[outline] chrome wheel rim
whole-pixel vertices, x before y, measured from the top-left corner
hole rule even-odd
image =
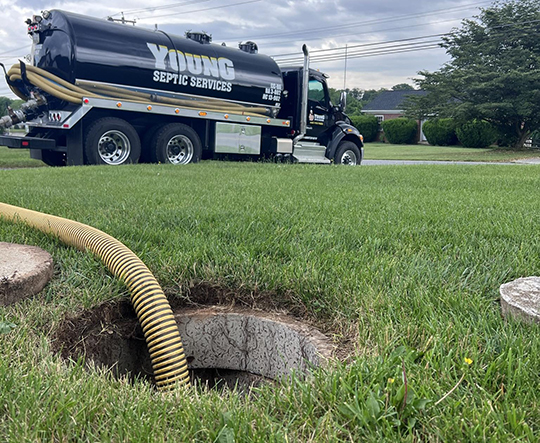
[[[119,165],[124,163],[128,159],[131,152],[131,144],[127,136],[122,132],[115,130],[111,130],[104,133],[100,138],[98,142],[98,153],[101,159],[106,163],[110,165]]]
[[[185,164],[189,163],[192,159],[194,154],[194,147],[192,142],[187,136],[183,135],[176,135],[170,139],[167,145],[166,151],[166,155],[169,162],[173,164]]]
[[[341,158],[341,164],[346,165],[354,166],[357,165],[358,161],[357,156],[355,152],[351,150],[346,150],[343,154]]]

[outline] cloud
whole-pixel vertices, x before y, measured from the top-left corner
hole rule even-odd
[[[376,2],[363,0],[260,0],[256,1],[242,0],[154,0],[151,8],[145,0],[120,0],[114,3],[98,0],[91,2],[76,0],[60,0],[46,5],[50,9],[62,9],[103,19],[110,15],[120,18],[122,10],[127,19],[137,19],[137,26],[153,29],[156,23],[165,32],[181,35],[187,30],[203,30],[213,35],[214,42],[236,46],[240,40],[253,40],[258,44],[260,53],[276,55],[294,52],[300,54],[302,44],[307,43],[311,51],[408,38],[445,32],[458,25],[461,19],[478,12],[472,6],[488,6],[487,1],[456,0],[380,0]],[[387,87],[407,81],[421,69],[436,70],[448,59],[442,49],[420,52],[414,52],[347,59],[347,86],[365,89]],[[14,1],[0,0],[0,8],[3,12],[2,32],[0,36],[0,62],[10,65],[29,52],[31,42],[26,33],[25,19],[42,11],[43,2],[35,0],[22,0]],[[343,87],[344,59],[320,62],[316,67],[330,74],[330,86]],[[0,81],[0,96],[8,90]]]

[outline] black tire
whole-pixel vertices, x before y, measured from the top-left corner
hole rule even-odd
[[[66,166],[66,154],[63,152],[47,150],[43,150],[41,153],[42,158],[41,158],[43,162],[49,166],[56,167]]]
[[[96,165],[100,164],[119,165],[133,163],[137,163],[139,159],[141,151],[141,146],[139,137],[133,126],[124,120],[113,117],[106,117],[97,120],[90,125],[86,132],[84,140],[84,154],[86,163]]]
[[[159,163],[178,164],[182,164],[195,163],[200,161],[202,153],[202,145],[199,137],[195,131],[190,127],[186,125],[178,123],[173,123],[160,128],[156,133],[153,139],[151,153],[153,162]]]
[[[339,165],[348,165],[353,166],[360,165],[362,159],[361,152],[357,145],[350,141],[342,141],[339,145],[334,157],[334,164]]]
[[[148,127],[142,136],[141,143],[141,150],[140,163],[147,163],[152,162],[154,157],[153,152],[152,144],[156,134],[161,128],[163,128],[164,124],[158,124]]]

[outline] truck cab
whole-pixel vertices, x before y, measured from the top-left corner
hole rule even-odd
[[[292,123],[292,128],[299,139],[294,148],[294,156],[300,161],[306,161],[320,163],[356,164],[360,164],[363,156],[363,139],[344,112],[345,100],[335,106],[331,101],[325,74],[313,69],[309,69],[309,78],[307,90],[307,104],[303,103],[302,96],[303,67],[298,68],[282,68],[282,73],[284,84],[284,97],[278,118],[289,119]],[[301,109],[303,105],[307,106],[305,128],[302,132]]]

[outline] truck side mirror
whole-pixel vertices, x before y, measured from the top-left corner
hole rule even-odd
[[[340,95],[339,106],[339,110],[342,112],[344,112],[346,108],[347,96],[347,95],[346,91],[342,91]]]

